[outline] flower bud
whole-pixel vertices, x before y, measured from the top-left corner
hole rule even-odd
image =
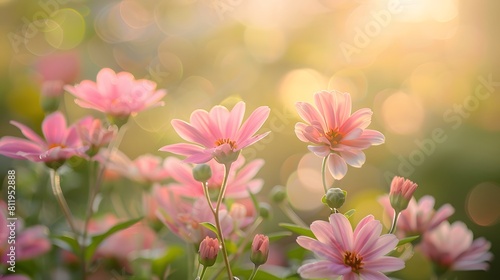
[[[217,256],[219,249],[219,243],[217,239],[211,238],[207,236],[200,244],[199,249],[199,263],[207,267],[213,266],[217,258]]]
[[[42,109],[47,113],[51,113],[56,111],[59,107],[60,102],[62,95],[64,92],[63,88],[64,84],[63,81],[57,80],[50,80],[44,82],[41,87],[41,92],[40,101]]]
[[[267,261],[269,253],[269,238],[266,236],[261,234],[257,234],[254,238],[252,243],[251,250],[251,254],[250,258],[253,263],[257,266],[259,266],[263,264]]]
[[[192,173],[193,171],[193,176],[195,180],[203,183],[208,181],[212,176],[212,172],[210,166],[207,164],[199,164],[194,167]]]
[[[395,176],[391,183],[390,192],[389,196],[391,205],[395,211],[399,213],[407,208],[410,200],[418,185],[411,181],[402,177]]]
[[[259,214],[262,218],[267,219],[270,217],[271,213],[271,206],[269,204],[265,203],[259,203]]]
[[[327,205],[332,209],[337,209],[341,207],[344,204],[347,193],[347,192],[339,188],[329,188],[327,192],[322,198],[322,202]]]
[[[273,202],[279,203],[283,202],[286,198],[287,197],[286,188],[280,185],[275,185],[277,186],[274,186],[270,193],[271,197]]]

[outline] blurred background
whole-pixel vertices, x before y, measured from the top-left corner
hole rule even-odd
[[[312,94],[324,88],[350,92],[353,100],[353,110],[368,107],[374,111],[371,127],[385,133],[387,143],[367,150],[367,163],[360,169],[350,167],[346,177],[334,185],[348,191],[348,199],[343,211],[356,207],[355,223],[370,213],[382,219],[382,209],[375,199],[389,190],[390,179],[397,174],[419,183],[416,198],[428,194],[436,197],[436,208],[448,202],[456,209],[450,221],[463,220],[474,233],[474,237],[483,236],[493,243],[492,250],[496,258],[489,272],[459,272],[456,279],[498,279],[500,275],[500,205],[500,56],[499,17],[500,5],[499,1],[418,0],[150,0],[94,1],[72,0],[0,0],[0,136],[21,134],[8,121],[15,119],[39,131],[44,114],[40,107],[39,99],[42,81],[59,79],[71,85],[85,79],[95,80],[97,72],[104,67],[131,72],[137,78],[151,79],[168,91],[164,107],[152,109],[135,116],[120,148],[132,159],[145,153],[166,154],[157,152],[158,148],[181,140],[169,125],[172,118],[187,119],[192,111],[199,108],[208,110],[217,103],[232,107],[239,99],[247,102],[247,112],[266,104],[273,110],[262,131],[272,131],[272,135],[243,152],[247,158],[264,158],[267,165],[257,174],[267,182],[259,197],[264,201],[273,185],[286,185],[291,204],[306,222],[325,218],[327,214],[320,201],[322,194],[320,171],[321,160],[308,152],[305,144],[296,139],[293,125],[300,120],[293,105],[298,101],[312,101]],[[398,276],[403,279],[428,279],[431,267],[417,253]],[[75,106],[73,97],[65,93],[63,109],[71,122],[91,112]],[[272,221],[265,224],[269,231],[278,229],[277,222],[288,222],[277,207]],[[0,161],[1,175],[20,163],[3,157]]]

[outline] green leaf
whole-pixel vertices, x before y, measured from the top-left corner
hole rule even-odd
[[[259,269],[256,274],[254,279],[265,280],[281,280],[284,278],[278,277],[272,274],[261,269]],[[234,276],[238,277],[241,279],[248,279],[248,278],[251,274],[253,270],[249,269],[233,269],[233,272]],[[241,277],[244,276],[245,278]]]
[[[154,274],[155,275],[159,277],[159,279],[163,279],[163,277],[167,269],[169,264],[180,258],[184,255],[185,251],[183,247],[181,246],[175,245],[168,248],[163,256],[152,261],[152,270]]]
[[[308,228],[307,228],[293,224],[285,223],[279,223],[279,227],[280,226],[293,232],[297,234],[307,236],[312,238],[316,238],[312,231]]]
[[[269,239],[270,242],[276,241],[284,237],[287,237],[292,235],[292,233],[288,231],[284,231],[282,232],[278,232],[272,233],[267,235]]]
[[[255,195],[256,194],[253,194],[248,188],[247,191],[249,194],[253,204],[257,212],[260,208],[258,200]]]
[[[213,232],[218,236],[218,232],[216,226],[209,222],[203,222],[199,224],[201,225]]]
[[[415,240],[421,236],[416,235],[418,236],[412,236],[404,238],[400,240],[399,241],[396,247],[409,243]]]
[[[77,241],[72,237],[67,235],[61,235],[59,236],[52,236],[53,241],[54,242],[52,243],[61,248],[72,252],[78,256],[80,253],[81,248]]]
[[[104,233],[97,235],[91,237],[91,241],[90,245],[86,248],[85,257],[87,261],[90,261],[92,258],[99,245],[108,237],[117,232],[127,228],[135,224],[141,220],[142,220],[142,216],[138,218],[123,222],[116,225],[112,227],[107,231]]]
[[[344,213],[344,216],[349,219],[356,211],[355,209],[352,209],[348,210],[348,211]]]

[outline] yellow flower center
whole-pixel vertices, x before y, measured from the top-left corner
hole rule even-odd
[[[329,131],[325,133],[326,138],[329,140],[332,146],[335,145],[339,144],[343,136],[343,135],[338,132],[337,130],[331,129]]]
[[[233,150],[237,148],[237,146],[235,142],[235,141],[228,139],[230,138],[226,138],[224,139],[218,139],[215,143],[216,146],[219,146],[223,144],[229,144],[231,148],[232,150],[233,148]]]
[[[62,144],[57,144],[53,143],[48,145],[48,149],[57,148],[55,147],[65,148],[66,146]]]
[[[344,253],[344,262],[346,265],[351,267],[352,272],[357,273],[359,273],[359,270],[363,269],[363,258],[357,254],[352,252],[347,251],[347,252]]]

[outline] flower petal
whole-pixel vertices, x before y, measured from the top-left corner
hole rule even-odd
[[[254,134],[259,130],[268,117],[270,112],[270,108],[266,106],[261,106],[254,111],[243,124],[238,133],[235,141],[239,144],[247,140]],[[247,146],[249,145],[251,144],[247,144]]]
[[[231,111],[227,121],[226,128],[226,137],[230,138],[231,139],[236,139],[237,134],[238,130],[241,125],[244,116],[245,110],[245,104],[242,100],[235,105]]]
[[[338,213],[330,215],[329,221],[332,226],[333,230],[332,229],[333,236],[336,242],[338,242],[342,250],[340,251],[353,251],[354,247],[352,226],[347,218],[343,214]]]
[[[210,148],[214,147],[215,143],[211,143],[209,142],[207,137],[204,137],[201,133],[188,123],[184,121],[177,119],[173,119],[171,123],[176,132],[184,139],[190,142],[197,143],[209,148]]]
[[[377,258],[373,260],[367,261],[365,263],[364,269],[369,270],[383,272],[388,272],[400,270],[404,268],[405,266],[405,262],[401,259],[394,257],[387,256],[383,256]]]
[[[330,148],[327,146],[321,145],[323,146],[318,146],[308,145],[308,149],[315,154],[320,157],[324,157],[328,156],[331,152]]]
[[[66,131],[67,127],[65,118],[61,112],[57,111],[57,112],[51,114],[47,116],[44,120],[42,124],[42,131],[48,144],[55,144],[60,145],[64,144],[64,142],[66,135]]]
[[[299,267],[297,272],[304,278],[325,278],[332,279],[348,272],[350,268],[343,265],[334,263],[327,261],[318,261],[316,262],[310,263],[303,265]]]
[[[365,162],[366,161],[366,157],[364,153],[360,150],[349,149],[351,150],[340,151],[340,155],[346,162],[348,164],[354,167],[360,168]]]
[[[334,153],[331,153],[328,158],[328,167],[330,172],[334,179],[339,180],[340,180],[344,177],[347,172],[347,165],[345,161],[345,160],[338,155]]]
[[[25,125],[15,121],[11,121],[10,123],[20,129],[23,135],[28,139],[40,145],[46,145],[45,141],[37,134],[30,128],[26,126]]]

